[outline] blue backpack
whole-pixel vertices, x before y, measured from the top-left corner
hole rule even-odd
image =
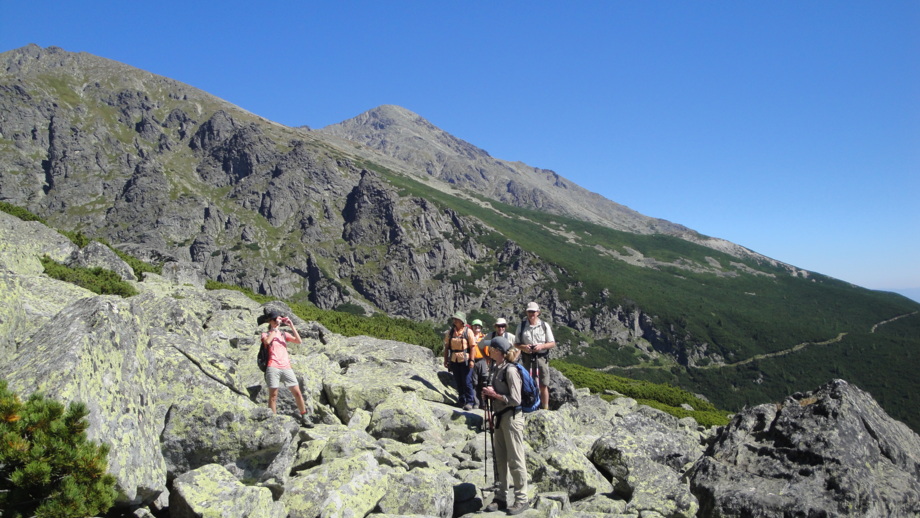
[[[541,400],[539,390],[534,380],[527,369],[517,362],[512,363],[517,369],[522,379],[521,398],[521,405],[518,407],[525,413],[533,412],[541,407]]]

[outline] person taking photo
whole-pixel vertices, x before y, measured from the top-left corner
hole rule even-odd
[[[276,407],[279,388],[282,383],[287,387],[293,396],[300,413],[300,420],[306,427],[312,427],[296,375],[291,365],[287,349],[287,343],[301,344],[302,340],[296,328],[290,318],[283,315],[276,311],[271,311],[258,318],[258,324],[268,323],[268,331],[261,333],[262,346],[267,348],[269,356],[267,367],[265,373],[265,380],[269,390],[268,405],[273,413],[277,413]],[[280,329],[282,325],[287,326],[291,332]]]

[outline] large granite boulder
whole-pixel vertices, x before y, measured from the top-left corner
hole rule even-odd
[[[221,464],[241,480],[254,481],[264,481],[279,477],[285,480],[292,464],[299,443],[297,422],[286,417],[275,416],[265,407],[256,407],[243,398],[225,399],[223,409],[210,402],[203,403],[189,400],[178,401],[170,407],[161,436],[162,451],[167,464],[167,472],[170,479],[208,464]],[[279,460],[286,459],[282,466],[276,465]]]
[[[132,313],[129,301],[114,296],[80,299],[67,306],[34,333],[9,360],[5,374],[12,390],[26,394],[37,391],[64,402],[79,401],[85,402],[90,413],[87,434],[90,439],[110,445],[109,470],[117,479],[120,502],[130,505],[149,503],[166,487],[166,465],[160,450],[159,432],[161,428],[151,396],[155,394],[156,364],[153,352],[148,347],[147,330]]]
[[[448,518],[454,515],[454,486],[457,481],[444,471],[431,469],[415,469],[408,472],[398,474],[394,473],[390,478],[390,485],[377,507],[382,513],[394,515],[421,515]]]
[[[390,484],[391,468],[379,464],[369,451],[354,457],[343,459],[335,459],[300,473],[291,480],[290,486],[281,499],[288,509],[290,518],[302,518],[320,516],[344,516],[346,511],[354,516],[363,516],[374,510],[385,495]]]
[[[531,483],[540,492],[566,492],[571,500],[586,498],[597,493],[610,493],[613,489],[611,484],[586,456],[585,450],[578,448],[572,436],[575,435],[562,414],[556,412],[540,411],[528,416],[525,431],[525,441],[531,447],[526,456],[528,470],[531,476]]]
[[[207,464],[180,476],[174,481],[169,502],[169,518],[281,518],[285,516],[283,506],[276,506],[271,493],[267,488],[254,487],[244,485],[226,469],[216,464]]]
[[[779,405],[761,405],[738,413],[692,469],[690,488],[699,500],[701,517],[730,516],[764,517],[783,516],[850,516],[879,517],[920,515],[920,438],[905,425],[890,418],[869,394],[842,380],[836,380],[812,392],[791,396]]]
[[[395,439],[401,442],[422,442],[422,432],[431,431],[438,431],[442,429],[441,423],[435,416],[431,409],[413,393],[407,393],[388,398],[374,409],[370,422],[369,431],[374,437]]]
[[[90,268],[97,267],[112,271],[124,280],[136,281],[137,279],[132,268],[114,252],[108,247],[97,241],[91,241],[88,245],[78,250],[74,251],[68,261],[68,265],[77,267]]]

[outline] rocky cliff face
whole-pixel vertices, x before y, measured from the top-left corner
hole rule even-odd
[[[97,57],[31,46],[3,54],[4,73],[0,98],[0,135],[9,145],[0,156],[0,199],[29,208],[57,226],[104,238],[135,255],[151,261],[192,261],[200,265],[205,277],[286,299],[306,298],[326,309],[348,302],[366,309],[414,319],[443,320],[458,308],[480,308],[493,315],[518,315],[523,300],[546,300],[553,312],[572,322],[582,319],[546,287],[558,279],[558,269],[506,239],[483,241],[480,236],[490,231],[483,223],[423,198],[408,196],[313,133],[274,125],[188,86]],[[582,329],[609,335],[621,334],[627,325],[614,318],[580,323]],[[486,297],[493,286],[503,286],[504,298]],[[483,155],[467,145],[466,156]]]
[[[480,299],[441,279],[467,272],[478,262],[517,261],[522,252],[511,244],[490,250],[464,234],[482,225],[420,199],[399,195],[394,189],[302,131],[274,126],[194,89],[99,58],[32,46],[4,54],[5,78],[0,134],[12,146],[4,156],[0,198],[27,207],[59,226],[106,238],[132,253],[151,260],[191,260],[202,265],[205,276],[283,298],[305,295],[325,309],[347,302],[405,317],[441,320],[456,308],[479,304]],[[549,268],[530,254],[531,269],[518,279],[523,291],[534,291],[535,282],[548,275]],[[85,74],[105,69],[107,83],[87,82]],[[496,279],[482,278],[475,281],[480,290]]]
[[[481,428],[482,412],[458,410],[451,378],[428,349],[393,341],[335,335],[315,322],[294,321],[306,341],[291,348],[293,366],[317,425],[312,430],[297,425],[294,401],[282,390],[278,416],[266,409],[266,393],[255,361],[259,333],[255,323],[264,308],[235,291],[203,291],[180,264],[132,283],[141,294],[128,298],[96,295],[43,275],[39,259],[44,253],[62,262],[79,254],[70,240],[37,222],[23,222],[0,211],[0,291],[4,299],[0,329],[4,349],[0,369],[12,388],[25,396],[37,390],[62,401],[85,401],[90,411],[89,438],[111,445],[109,470],[117,477],[120,509],[129,516],[173,516],[278,517],[395,515],[460,516],[478,511],[492,498],[492,451]],[[622,397],[610,403],[574,387],[555,371],[551,391],[555,409],[528,415],[525,433],[528,473],[534,507],[529,516],[711,517],[724,516],[912,516],[920,512],[920,437],[887,416],[868,394],[840,380],[807,394],[796,394],[779,405],[763,405],[741,412],[723,429],[702,429],[690,418],[680,420]],[[357,225],[351,231],[385,235],[385,226]],[[289,314],[283,303],[270,306]]]
[[[803,341],[832,339],[810,329],[828,320],[813,316],[816,290],[825,289],[811,275],[718,240],[710,240],[680,226],[646,217],[585,191],[552,172],[494,159],[482,150],[449,135],[409,111],[388,105],[322,131],[283,127],[184,84],[99,57],[32,45],[0,54],[0,200],[28,208],[55,227],[106,239],[115,247],[152,262],[163,263],[173,278],[196,285],[209,278],[292,301],[308,300],[325,309],[346,305],[422,321],[441,322],[459,308],[517,321],[526,301],[538,300],[561,339],[557,354],[578,354],[593,346],[607,366],[612,352],[649,364],[656,361],[676,369],[742,363],[758,355],[786,350]],[[884,301],[884,316],[863,325],[880,300],[860,293],[862,307],[843,319],[855,336],[881,321],[909,314],[903,305]],[[743,375],[759,382],[734,385],[739,393],[768,387],[782,398],[788,378]],[[583,222],[539,220],[545,213],[570,215],[606,226],[573,229]],[[856,298],[835,284],[819,294],[824,301]],[[799,285],[779,294],[777,287],[789,279],[808,279],[815,287]],[[761,299],[783,309],[764,324]],[[733,305],[718,315],[709,302],[727,296]],[[610,228],[631,232],[624,240],[607,239]],[[774,335],[794,327],[798,336],[776,339]],[[553,244],[542,249],[534,244],[547,236]],[[603,282],[591,282],[598,272],[611,273]],[[738,341],[746,341],[744,355],[735,355]],[[537,208],[542,213],[525,213],[514,207]],[[653,363],[651,375],[667,372]],[[562,252],[550,260],[546,248]],[[703,252],[686,241],[705,243]],[[623,272],[628,282],[613,286]],[[913,346],[898,342],[898,352]],[[516,206],[492,204],[490,198]],[[631,242],[637,234],[648,241]]]

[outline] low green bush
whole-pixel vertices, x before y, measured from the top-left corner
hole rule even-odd
[[[617,376],[558,360],[552,360],[551,365],[572,381],[577,388],[587,388],[609,400],[617,398],[605,392],[612,391],[637,400],[639,403],[659,409],[680,418],[692,417],[700,424],[706,426],[724,425],[728,423],[728,412],[718,410],[710,403],[680,388]],[[682,403],[689,405],[694,410],[687,410],[681,407]]]
[[[45,273],[55,279],[75,284],[101,295],[118,295],[122,297],[130,297],[138,294],[137,290],[128,282],[123,280],[114,272],[99,267],[87,268],[67,266],[57,262],[45,255],[41,260]]]
[[[6,202],[0,202],[0,210],[16,217],[24,221],[37,221],[43,223],[45,223],[43,219],[37,216],[26,209],[21,207],[10,204]]]

